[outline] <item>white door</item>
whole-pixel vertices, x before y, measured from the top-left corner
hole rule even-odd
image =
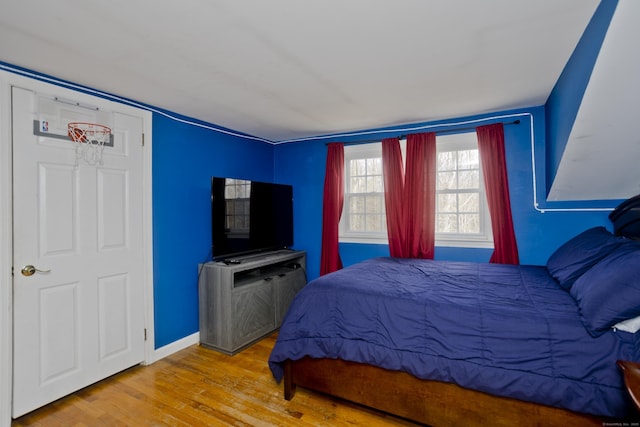
[[[14,231],[14,336],[13,417],[17,417],[144,360],[144,307],[142,221],[142,118],[73,103],[14,87],[12,92]],[[113,146],[104,148],[102,165],[88,165],[81,160],[77,166],[74,144],[66,138],[66,123],[71,121],[103,122],[112,128]],[[30,275],[21,271],[29,264],[39,270]]]

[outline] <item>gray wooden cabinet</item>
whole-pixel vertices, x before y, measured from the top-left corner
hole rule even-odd
[[[220,351],[226,354],[233,355],[274,331],[279,327],[290,304],[296,294],[306,283],[306,253],[302,251],[281,250],[252,255],[238,258],[239,263],[231,264],[220,261],[200,265],[201,271],[199,279],[199,302],[200,344]]]

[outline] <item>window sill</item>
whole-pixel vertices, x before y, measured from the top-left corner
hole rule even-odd
[[[355,237],[339,237],[339,243],[346,243],[369,244],[373,244],[388,245],[388,242],[386,238],[382,239],[383,238],[377,238]]]
[[[493,241],[482,241],[464,240],[442,239],[437,239],[435,243],[435,247],[447,247],[470,248],[493,249],[494,245]],[[388,242],[386,238],[345,237],[339,237],[339,243],[371,244],[388,245]]]

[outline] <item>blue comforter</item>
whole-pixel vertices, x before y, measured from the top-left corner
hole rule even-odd
[[[269,366],[277,381],[283,377],[283,362],[287,359],[295,360],[308,356],[315,358],[336,358],[379,366],[387,369],[406,371],[420,378],[456,383],[460,386],[489,393],[596,415],[619,417],[627,415],[631,405],[623,388],[623,379],[615,363],[617,359],[640,361],[640,346],[636,334],[612,330],[594,339],[582,325],[575,300],[550,277],[545,267],[384,258],[377,258],[360,263],[312,281],[296,297],[281,327],[278,339],[269,358]]]

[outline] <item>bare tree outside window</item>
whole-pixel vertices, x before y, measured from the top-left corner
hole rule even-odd
[[[489,215],[485,198],[476,134],[468,133],[437,136],[436,223],[436,246],[493,247]],[[345,147],[345,201],[340,227],[340,241],[387,243],[381,142]],[[403,154],[405,141],[401,141]]]
[[[357,233],[369,232],[376,233],[386,233],[386,218],[384,206],[384,193],[381,156],[374,158],[361,158],[348,160],[348,188],[346,202],[348,209],[348,222],[350,231]]]
[[[436,204],[436,233],[455,233],[476,234],[481,232],[480,213],[480,168],[478,150],[474,149],[463,150],[439,151],[437,161],[437,179],[436,189],[437,193]]]

